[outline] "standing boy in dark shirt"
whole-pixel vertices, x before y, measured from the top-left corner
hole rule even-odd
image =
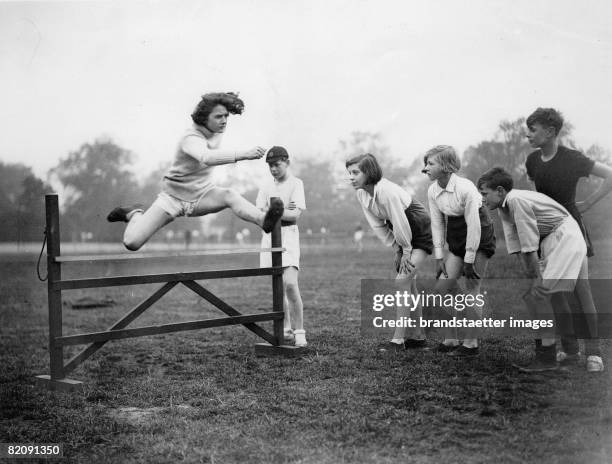
[[[578,223],[587,244],[587,256],[593,256],[593,248],[581,215],[612,190],[612,168],[594,161],[579,152],[559,144],[558,136],[563,124],[563,118],[559,112],[551,108],[539,108],[527,118],[528,133],[527,137],[531,146],[538,149],[527,156],[526,167],[528,176],[534,182],[537,191],[547,195],[565,207]],[[588,328],[589,332],[585,341],[585,348],[587,359],[602,360],[597,335],[597,315],[580,312],[576,314],[576,324]],[[599,188],[584,201],[576,203],[576,189],[579,178],[594,175],[605,179]],[[577,337],[562,337],[562,350],[557,358],[561,361],[577,361],[579,358]],[[603,363],[591,362],[586,365],[589,371],[603,370]],[[552,304],[568,305],[563,294],[556,294]]]

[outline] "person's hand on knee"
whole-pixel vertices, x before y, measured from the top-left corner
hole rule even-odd
[[[401,258],[398,272],[407,278],[411,278],[415,274],[416,266],[412,262],[410,258],[410,254],[408,252],[407,254],[403,254]]]
[[[480,279],[480,275],[477,273],[473,263],[468,263],[464,262],[463,267],[463,272],[467,280],[475,280]]]
[[[447,273],[445,264],[444,259],[436,259],[436,279],[439,279],[443,274],[445,278],[449,278]]]
[[[401,246],[396,249],[396,253],[394,259],[394,264],[396,272],[400,272],[401,263],[403,255],[403,251]]]

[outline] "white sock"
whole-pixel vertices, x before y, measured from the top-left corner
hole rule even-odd
[[[404,338],[393,338],[391,341],[391,343],[399,344],[403,344],[404,342]]]
[[[459,341],[456,339],[445,339],[442,343],[443,345],[448,346],[457,346],[459,345]]]
[[[126,218],[128,222],[133,218],[135,214],[142,214],[145,212],[141,209],[135,209],[127,214],[126,217]]]
[[[478,348],[478,340],[476,339],[464,339],[463,344],[464,347],[467,348]]]

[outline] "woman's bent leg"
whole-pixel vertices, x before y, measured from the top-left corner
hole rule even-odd
[[[131,217],[126,227],[124,234],[123,243],[128,250],[135,251],[139,249],[161,228],[174,220],[174,217],[158,206],[154,204],[143,213],[139,212],[135,212]]]

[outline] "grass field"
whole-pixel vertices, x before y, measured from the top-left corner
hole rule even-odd
[[[242,327],[229,327],[110,342],[69,376],[87,383],[83,393],[71,394],[44,391],[34,384],[34,375],[48,373],[46,285],[36,279],[35,255],[1,256],[0,371],[0,442],[63,443],[65,456],[61,462],[165,463],[169,462],[432,463],[612,463],[612,408],[610,368],[604,373],[586,375],[583,367],[545,375],[519,374],[510,364],[530,359],[533,342],[520,338],[491,338],[483,340],[481,353],[476,359],[456,360],[434,352],[380,352],[377,347],[384,338],[365,338],[360,335],[360,278],[393,278],[389,264],[391,253],[382,247],[367,248],[361,255],[335,246],[304,249],[300,276],[309,344],[308,354],[301,359],[257,358],[252,345],[260,340]],[[67,304],[64,311],[64,333],[76,333],[104,329],[160,285],[66,292],[68,303],[84,295],[114,299],[114,307],[76,311]],[[219,314],[187,289],[177,288],[146,312],[133,326],[198,319]],[[244,313],[271,308],[269,277],[204,283]],[[130,263],[121,268],[104,264],[75,268],[64,276],[129,274],[143,264]],[[230,266],[217,257],[206,258],[206,268],[257,266],[257,257],[232,257]],[[513,261],[501,251],[492,261],[491,277],[511,276]],[[594,275],[609,277],[611,250],[605,250],[592,265]],[[176,262],[147,266],[146,273],[179,268]],[[610,360],[611,343],[603,340],[605,355]],[[180,266],[181,270],[197,268],[194,260]],[[506,288],[510,299],[514,289]]]

